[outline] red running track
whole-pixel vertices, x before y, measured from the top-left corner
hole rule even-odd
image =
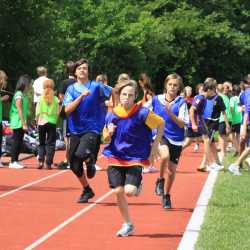
[[[136,249],[151,250],[155,249],[162,250],[177,248],[208,174],[197,173],[196,169],[201,159],[201,153],[192,153],[192,147],[182,153],[177,176],[172,191],[173,209],[167,211],[163,210],[160,204],[160,198],[154,194],[154,186],[158,173],[144,175],[143,190],[140,196],[135,198],[129,198],[129,205],[132,218],[136,228],[134,236],[123,238],[117,238],[115,234],[122,224],[122,220],[115,202],[115,198],[108,187],[107,179],[105,170],[97,172],[96,177],[90,182],[96,194],[92,202],[85,204],[76,203],[81,191],[78,181],[70,171],[54,170],[36,170],[36,158],[29,159],[23,162],[28,163],[28,169],[16,170],[5,168],[0,170],[0,235],[1,249],[9,250],[16,249],[55,249],[66,250],[71,249],[78,250],[93,250],[97,249],[106,250],[119,250]],[[63,152],[56,152],[56,162],[63,160]],[[100,158],[97,164],[105,168],[107,163],[104,158]],[[93,203],[105,194],[106,196],[99,203]]]

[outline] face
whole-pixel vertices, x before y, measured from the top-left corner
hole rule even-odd
[[[186,95],[187,97],[191,97],[192,95],[192,89],[191,88],[187,88],[186,91]]]
[[[132,107],[134,103],[135,99],[135,88],[131,86],[127,86],[123,88],[120,93],[120,102],[122,106],[126,109],[128,109]]]
[[[77,79],[81,81],[82,79],[83,81],[88,79],[88,64],[85,63],[80,65],[76,68],[75,76],[76,74]]]
[[[167,94],[171,95],[172,96],[177,96],[178,92],[180,88],[180,85],[178,80],[176,79],[170,79],[166,84],[165,86]]]
[[[208,89],[207,92],[207,96],[214,96],[216,93],[216,91],[211,89]]]

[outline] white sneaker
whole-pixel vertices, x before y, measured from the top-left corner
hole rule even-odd
[[[95,164],[96,171],[99,171],[103,169],[98,165]]]
[[[123,227],[116,233],[116,236],[121,237],[126,237],[133,234],[134,232],[134,227],[132,223],[125,223],[121,226]]]
[[[199,144],[196,143],[194,147],[194,152],[198,152],[199,150]]]
[[[149,173],[153,173],[158,172],[157,168],[154,166],[152,165],[148,167],[148,169]]]
[[[211,164],[207,167],[208,172],[209,171],[219,171],[225,168],[223,167],[225,166],[220,165],[215,162]]]
[[[234,164],[232,164],[228,167],[229,173],[230,171],[233,175],[240,176],[241,174],[239,170],[239,166]]]
[[[13,163],[9,163],[9,168],[16,169],[21,169],[25,167],[17,162],[11,162]]]

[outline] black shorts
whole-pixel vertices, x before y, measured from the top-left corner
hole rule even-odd
[[[218,121],[205,120],[206,125],[207,127],[208,135],[210,142],[214,142],[214,136],[217,131],[218,131],[219,125]]]
[[[160,144],[163,145],[167,145],[169,150],[170,160],[172,162],[177,165],[179,161],[179,159],[181,155],[182,150],[182,146],[176,145],[171,144],[167,138],[163,137]]]
[[[76,157],[85,159],[87,155],[91,155],[94,159],[92,159],[96,162],[98,154],[100,147],[100,141],[101,143],[100,137],[101,139],[100,135],[97,134],[92,132],[88,132],[81,135],[71,135],[70,137],[69,156],[70,159],[75,156],[78,156]]]
[[[143,168],[140,166],[120,167],[122,166],[109,166],[107,172],[109,184],[110,188],[115,188],[120,186],[124,186],[128,184],[135,186],[138,188],[140,186],[142,179],[142,172]]]
[[[188,127],[186,131],[186,137],[191,138],[197,138],[202,136],[203,135],[207,135],[208,133],[207,129],[205,128],[198,127],[198,131],[196,132],[193,131],[191,127]]]
[[[240,134],[241,123],[236,124],[232,125],[232,132],[237,133],[235,134]]]

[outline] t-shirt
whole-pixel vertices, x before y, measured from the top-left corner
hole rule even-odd
[[[85,97],[83,97],[81,101],[77,107],[73,112],[69,114],[67,121],[68,121],[68,127],[71,134],[81,134],[87,132],[92,132],[100,134],[104,126],[102,113],[103,111],[103,103],[111,94],[112,88],[108,86],[98,82],[93,81],[89,81],[83,84],[77,82],[69,86],[65,94],[63,105],[66,106],[72,102],[80,96],[83,91],[87,90],[91,91],[89,95]]]
[[[230,106],[232,110],[232,124],[235,125],[233,124],[238,124],[242,122],[242,112],[239,112],[238,109],[239,102],[239,98],[238,96],[234,96],[230,98]]]
[[[221,94],[220,95],[222,98],[226,108],[226,115],[229,122],[232,122],[232,116],[230,108],[230,99],[227,95]],[[224,115],[221,113],[220,117],[219,122],[224,122]]]
[[[225,105],[221,96],[217,95],[219,96],[208,96],[207,99],[206,105],[204,113],[207,113],[205,112],[211,100],[215,99],[213,103],[213,106],[208,108],[210,108],[213,110],[210,110],[211,114],[211,116],[209,118],[205,116],[205,119],[211,120],[215,121],[220,119],[219,118],[222,111],[223,113],[226,109]]]
[[[43,85],[44,81],[48,79],[46,76],[42,76],[38,78],[34,81],[33,85],[34,93],[34,97],[33,99],[34,103],[37,103],[39,98],[43,93]]]
[[[38,103],[36,109],[36,116],[39,116],[38,125],[42,125],[49,122],[50,123],[55,124],[57,123],[59,106],[59,102],[57,97],[55,95],[51,104],[46,103],[43,96],[41,96],[38,101]]]
[[[14,96],[12,100],[10,111],[10,128],[15,129],[22,128],[22,123],[18,113],[18,110],[16,106],[16,100],[21,99],[22,101],[22,114],[25,122],[27,122],[28,110],[28,102],[26,97],[21,91],[17,91]]]
[[[61,94],[65,95],[66,92],[68,87],[77,81],[73,78],[69,78],[67,79],[62,81],[62,82],[59,88],[59,94]]]

